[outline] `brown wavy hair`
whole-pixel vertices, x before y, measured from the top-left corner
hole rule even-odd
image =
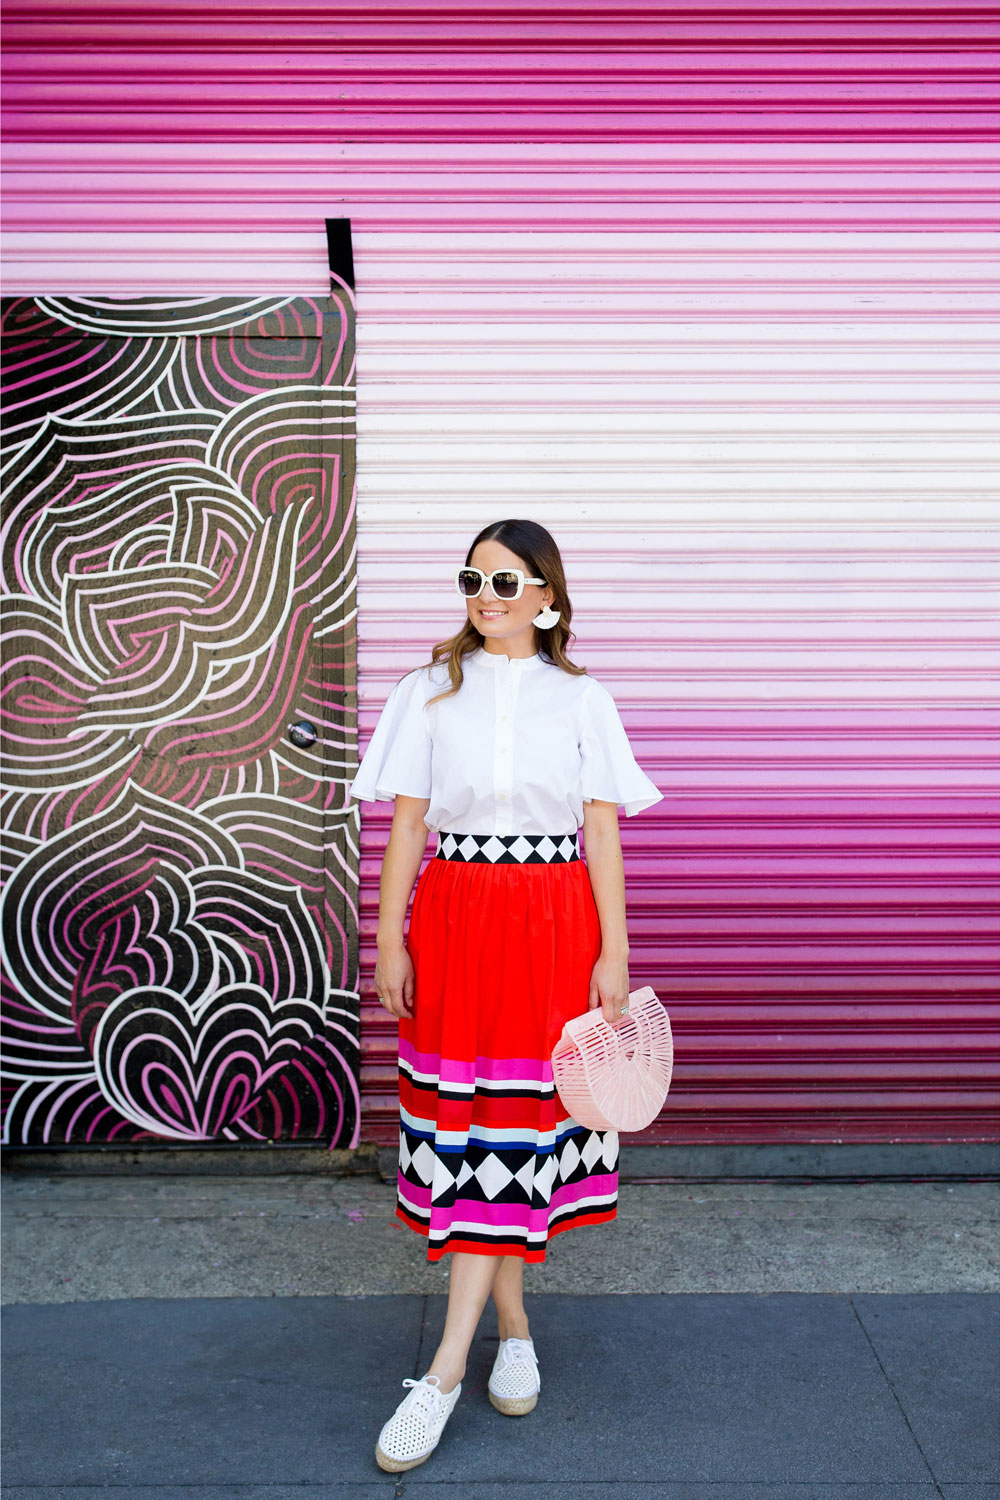
[[[571,662],[566,654],[567,643],[576,636],[570,629],[572,610],[559,548],[550,532],[537,522],[524,519],[505,519],[484,527],[472,541],[466,554],[464,566],[469,566],[476,547],[483,541],[496,540],[513,552],[523,562],[528,576],[544,578],[553,591],[552,608],[559,611],[560,617],[551,629],[534,628],[536,649],[542,658],[570,675],[585,675],[587,669]],[[464,681],[463,662],[465,657],[484,644],[485,638],[467,617],[458,633],[432,647],[431,661],[423,664],[428,667],[446,659],[451,684],[449,688],[428,700],[426,706],[457,693]]]

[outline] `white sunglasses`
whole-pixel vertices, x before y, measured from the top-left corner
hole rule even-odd
[[[456,589],[465,598],[477,598],[488,580],[494,595],[498,599],[515,600],[521,597],[525,583],[543,585],[545,580],[538,578],[526,578],[522,569],[498,569],[487,575],[483,570],[473,567],[460,567],[456,574]]]

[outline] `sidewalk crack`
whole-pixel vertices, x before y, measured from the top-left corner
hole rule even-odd
[[[419,1378],[427,1321],[429,1294],[425,1293],[422,1297],[421,1315],[417,1349],[413,1371],[414,1378]]]
[[[848,1293],[847,1300],[858,1323],[908,1430],[925,1466],[936,1493],[943,1500],[945,1498],[928,1459],[906,1412],[896,1388],[883,1363],[855,1304],[852,1295]]]

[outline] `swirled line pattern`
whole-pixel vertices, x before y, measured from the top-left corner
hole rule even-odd
[[[6,622],[0,681],[3,851],[3,1139],[9,1144],[299,1140],[356,1145],[358,1123],[357,812],[345,799],[354,737],[354,314],[349,292],[339,286],[333,298],[17,298],[1,306],[6,403],[3,472],[6,500],[0,551]],[[312,746],[294,745],[287,730],[304,718],[318,731]]]

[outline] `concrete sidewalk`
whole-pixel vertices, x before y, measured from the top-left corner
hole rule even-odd
[[[486,1383],[498,1341],[489,1308],[481,1321],[460,1399],[438,1449],[425,1464],[396,1478],[380,1473],[372,1455],[378,1431],[404,1393],[400,1380],[426,1370],[443,1325],[448,1264],[428,1267],[417,1235],[394,1225],[392,1186],[374,1179],[63,1178],[20,1175],[4,1182],[6,1423],[5,1498],[79,1500],[103,1491],[140,1500],[282,1500],[286,1497],[449,1496],[451,1500],[563,1496],[579,1500],[918,1500],[996,1500],[1000,1493],[1000,1298],[996,1296],[999,1194],[992,1184],[718,1184],[622,1185],[618,1221],[554,1239],[545,1265],[527,1268],[529,1315],[544,1380],[539,1405],[526,1419],[504,1419],[486,1401]]]

